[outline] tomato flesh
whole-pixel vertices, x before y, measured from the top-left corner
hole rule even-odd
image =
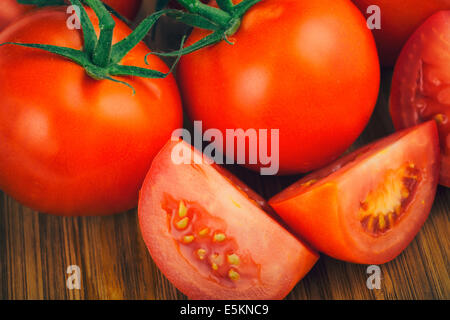
[[[375,236],[379,235],[386,232],[395,227],[396,223],[401,219],[403,213],[414,197],[416,190],[421,179],[420,175],[421,171],[415,167],[414,163],[407,163],[397,168],[387,170],[383,179],[367,196],[361,203],[359,214],[359,218],[365,231]]]
[[[239,280],[239,286],[248,286],[260,283],[260,274],[261,266],[255,263],[249,253],[239,254],[239,246],[235,238],[228,236],[226,232],[227,228],[227,224],[225,220],[211,215],[200,205],[196,203],[190,203],[183,200],[177,201],[168,195],[163,206],[168,215],[168,227],[175,241],[177,241],[180,253],[194,265],[204,277],[210,277],[222,285],[229,287],[236,287]]]
[[[307,176],[271,199],[269,203],[288,225],[318,250],[338,259],[365,264],[378,264],[390,261],[403,251],[415,236],[425,221],[431,209],[437,186],[439,170],[439,149],[437,128],[433,120],[421,125],[399,132],[354,152],[337,161],[329,166]]]
[[[200,154],[184,142],[171,141],[162,150],[153,162],[142,188],[139,205],[139,217],[142,234],[153,260],[170,281],[180,290],[190,298],[197,299],[280,299],[286,296],[299,280],[304,277],[318,259],[317,254],[286,230],[263,209],[268,207],[264,200],[229,173],[215,165],[205,164],[174,164],[171,157],[173,149]]]
[[[402,50],[394,71],[390,100],[390,111],[395,127],[401,129],[415,125],[419,123],[433,119],[437,122],[440,136],[441,154],[441,168],[440,183],[450,188],[450,54],[450,11],[441,11],[428,19],[413,35]]]

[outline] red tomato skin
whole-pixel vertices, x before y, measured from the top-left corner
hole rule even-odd
[[[365,16],[368,17],[367,8],[372,5],[376,5],[380,7],[381,13],[381,29],[375,29],[373,32],[377,45],[381,62],[385,66],[393,66],[403,46],[414,31],[430,16],[440,10],[450,9],[450,0],[410,0],[406,1],[402,0],[352,0]]]
[[[138,211],[140,228],[145,242],[154,261],[163,273],[177,288],[191,299],[200,300],[276,300],[284,298],[301,279],[305,276],[318,260],[318,254],[293,236],[260,208],[267,209],[267,203],[235,177],[217,165],[189,164],[174,165],[171,158],[173,149],[181,144],[183,150],[194,150],[184,142],[169,141],[155,158],[145,180],[141,190]],[[165,192],[178,199],[197,202],[207,208],[216,209],[209,212],[212,219],[222,219],[227,223],[226,234],[236,239],[240,252],[247,252],[260,268],[260,283],[242,288],[238,283],[236,288],[225,287],[210,278],[202,276],[192,262],[180,254],[181,250],[168,229],[168,218],[161,205],[161,200]],[[281,242],[282,250],[278,249]]]
[[[450,11],[440,11],[431,17],[421,26],[415,32],[408,41],[402,51],[395,67],[392,81],[390,101],[390,112],[395,128],[400,130],[434,118],[438,115],[444,116],[438,126],[440,135],[441,155],[441,163],[440,184],[450,188],[450,100],[449,96],[450,76],[450,60],[448,56],[450,49]]]
[[[437,128],[433,120],[422,125],[399,132],[360,149],[338,160],[329,166],[307,176],[269,200],[269,203],[289,226],[315,249],[337,259],[360,264],[382,264],[390,261],[399,255],[414,238],[428,217],[436,192],[439,169],[439,150]],[[414,201],[393,228],[376,238],[369,235],[362,228],[359,220],[353,219],[354,209],[361,204],[377,182],[379,177],[373,172],[382,172],[389,168],[395,169],[399,159],[407,161],[410,155],[417,167],[425,168],[422,172],[422,179],[415,195]],[[319,180],[310,187],[304,187],[304,184],[313,179]],[[401,138],[413,142],[402,148]],[[420,145],[419,141],[427,141],[427,143]],[[354,169],[362,162],[360,169]],[[414,149],[417,144],[420,148]],[[367,165],[371,161],[372,165]]]
[[[22,5],[17,2],[17,0],[2,0],[0,3],[0,30],[1,30],[9,24],[30,10],[30,6]]]
[[[226,129],[280,129],[280,174],[291,174],[309,171],[323,166],[336,158],[349,147],[360,134],[371,116],[378,94],[380,74],[376,48],[373,38],[357,8],[347,1],[266,0],[255,5],[245,16],[237,33],[229,39],[234,45],[223,42],[182,57],[179,66],[178,78],[183,99],[191,120],[202,120],[204,129],[217,128],[225,135]],[[191,43],[207,35],[205,31],[194,30],[187,42]],[[257,170],[261,165],[248,166]]]
[[[136,16],[141,6],[142,2],[142,0],[104,0],[102,1],[109,5],[119,13],[124,16],[130,20],[133,20]]]
[[[22,5],[17,2],[17,0],[2,0],[0,3],[0,31],[9,24],[20,18],[22,16],[27,12],[33,9],[34,7],[30,5]],[[138,12],[141,5],[142,0],[104,0],[105,3],[109,5],[127,18],[131,20],[135,18]]]
[[[172,131],[182,125],[181,103],[176,83],[172,76],[162,79],[122,78],[136,89],[134,97],[129,87],[109,81],[96,81],[89,77],[82,67],[64,58],[39,50],[10,45],[0,47],[0,189],[26,205],[42,212],[60,215],[99,215],[116,213],[131,209],[137,205],[138,191],[153,158],[171,135]],[[12,41],[50,44],[80,49],[82,45],[81,30],[69,30],[66,26],[67,15],[64,8],[48,8],[34,11],[2,32],[0,42]],[[159,58],[152,58],[149,67],[144,62],[144,56],[150,51],[142,42],[123,59],[122,64],[151,68],[165,72],[169,69]],[[117,20],[113,43],[118,42],[132,31],[121,22]],[[98,22],[92,11],[88,11],[98,33]]]

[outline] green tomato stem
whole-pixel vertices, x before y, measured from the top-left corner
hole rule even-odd
[[[244,0],[235,6],[231,0],[216,0],[219,8],[216,8],[202,3],[198,0],[176,0],[190,12],[178,11],[176,13],[170,13],[168,15],[194,28],[199,28],[211,31],[208,35],[191,45],[171,52],[162,52],[150,53],[155,55],[171,57],[172,56],[185,55],[201,49],[215,44],[221,41],[224,41],[231,45],[235,44],[227,39],[236,33],[240,28],[242,19],[249,9],[262,0]]]
[[[111,15],[100,0],[85,0],[86,4],[90,6],[99,18],[99,22],[100,34],[97,44],[94,50],[92,58],[95,65],[102,67],[106,67],[109,63],[111,55],[113,33],[115,26],[115,22]]]
[[[220,9],[204,4],[199,0],[178,0],[179,3],[184,7],[191,13],[199,15],[205,18],[214,22],[222,27],[226,27],[232,17],[229,13]]]
[[[112,77],[129,77],[157,78],[161,79],[167,77],[173,70],[176,64],[166,73],[146,68],[125,65],[121,64],[121,60],[143,39],[161,16],[170,13],[174,13],[175,10],[165,10],[154,13],[145,19],[125,38],[113,46],[112,41],[113,32],[115,27],[115,21],[112,17],[107,8],[100,0],[83,0],[83,2],[93,9],[99,20],[100,36],[97,38],[94,27],[81,0],[70,0],[71,4],[79,8],[79,15],[84,42],[84,46],[81,50],[65,47],[51,45],[14,42],[1,43],[0,48],[5,45],[14,45],[43,50],[64,57],[81,66],[90,77],[96,80],[106,80],[113,81],[128,86],[135,92],[134,88],[123,80]],[[39,1],[44,0],[23,0],[30,4],[35,4]],[[200,25],[208,25],[207,21],[203,21]],[[179,62],[179,55],[175,63]],[[184,46],[184,38],[181,45]]]
[[[231,13],[234,6],[232,0],[216,0],[217,4],[218,4],[219,8],[227,12],[227,13]]]

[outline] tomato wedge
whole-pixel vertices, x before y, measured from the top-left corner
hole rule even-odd
[[[270,210],[265,201],[236,178],[222,168],[207,161],[197,164],[192,160],[202,155],[183,141],[170,141],[154,160],[141,190],[139,206],[139,218],[142,234],[153,260],[170,281],[181,291],[191,299],[280,299],[286,296],[296,284],[313,266],[319,257],[316,253],[297,239],[270,216]],[[173,160],[173,154],[188,155],[188,163],[176,164]]]
[[[419,124],[419,123],[433,119],[437,120],[440,135],[441,155],[441,164],[440,183],[450,188],[450,10],[438,12],[428,19],[411,37],[401,52],[394,71],[390,100],[390,111],[395,127],[401,129]]]
[[[399,132],[356,151],[320,170],[305,177],[271,199],[269,203],[288,225],[299,234],[316,249],[334,258],[362,264],[380,264],[390,261],[403,251],[416,235],[428,216],[435,196],[439,173],[439,148],[437,127],[433,120],[421,125]]]

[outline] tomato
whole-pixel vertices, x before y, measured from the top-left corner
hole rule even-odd
[[[142,0],[101,0],[105,3],[109,5],[114,9],[127,18],[131,20],[133,20],[136,16],[141,6]]]
[[[136,94],[127,86],[107,80],[97,81],[89,77],[83,68],[69,60],[41,50],[10,45],[0,47],[0,188],[24,204],[43,212],[66,215],[96,215],[120,212],[137,206],[138,192],[153,158],[171,135],[173,130],[182,126],[181,103],[177,86],[173,76],[162,79],[146,79],[135,77],[121,78],[135,88]],[[66,26],[66,7],[37,10],[5,29],[0,36],[0,43],[10,41],[49,44],[81,49],[83,42],[80,30],[69,30]],[[122,60],[122,64],[148,68],[143,59],[150,50],[141,42]],[[131,31],[125,24],[116,19],[113,43],[117,42],[127,36]],[[149,62],[152,69],[167,72],[168,68],[160,59],[153,56]],[[92,10],[87,11],[98,33],[98,22]]]
[[[325,168],[305,177],[281,193],[270,199],[269,203],[284,220],[290,226],[316,249],[335,258],[356,263],[369,264],[381,264],[391,260],[401,253],[413,239],[427,218],[432,206],[436,191],[439,172],[439,148],[437,128],[434,120],[418,126],[399,132],[354,152],[346,156]]]
[[[394,70],[390,100],[390,111],[395,127],[401,129],[432,119],[437,120],[440,135],[441,155],[441,166],[440,183],[450,188],[450,54],[450,11],[441,11],[428,19],[413,35],[403,49]]]
[[[29,11],[33,9],[33,6],[20,4],[15,0],[2,0],[0,4],[0,30],[7,26],[10,23],[16,20]],[[141,5],[142,0],[102,0],[107,4],[129,19],[134,19]]]
[[[204,129],[217,128],[225,135],[227,129],[245,129],[266,130],[279,129],[279,161],[281,174],[304,172],[323,166],[336,158],[349,147],[360,134],[371,116],[378,94],[380,73],[375,43],[363,17],[354,5],[347,1],[267,0],[256,4],[245,14],[238,32],[228,39],[235,45],[222,42],[185,56],[180,60],[178,78],[187,111],[193,120],[202,120]],[[195,29],[188,40],[188,45],[206,36],[207,31]],[[259,162],[255,169],[264,166]],[[272,147],[268,152],[276,152]]]
[[[29,6],[18,4],[17,0],[2,0],[0,3],[0,30],[1,30],[26,12],[30,10],[30,6]]]
[[[383,65],[389,66],[393,66],[403,46],[411,35],[426,19],[439,10],[450,9],[450,0],[381,0],[352,0],[368,18],[373,13],[367,14],[367,8],[372,5],[376,5],[380,8],[381,20],[381,29],[374,29],[373,32],[379,51],[381,61]]]
[[[207,161],[193,161],[197,157],[201,158],[201,154],[183,141],[170,141],[155,158],[141,190],[139,205],[139,218],[142,234],[153,260],[171,282],[188,297],[194,299],[280,299],[286,296],[295,285],[312,268],[319,256],[288,232],[266,212],[270,210],[264,200],[229,173],[220,167]],[[174,158],[181,154],[189,161],[179,164]]]

